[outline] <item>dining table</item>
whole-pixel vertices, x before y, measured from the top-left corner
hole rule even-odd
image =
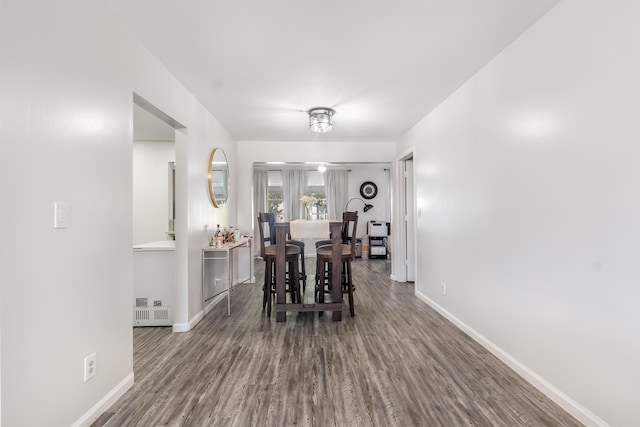
[[[327,220],[310,220],[298,219],[290,221],[290,235],[293,240],[302,241],[305,245],[305,257],[316,257],[315,242],[319,240],[328,240],[330,235],[330,222]]]
[[[331,287],[331,302],[298,303],[286,301],[286,261],[285,252],[287,236],[291,231],[291,224],[288,222],[275,223],[276,235],[276,302],[275,306],[276,322],[286,322],[286,314],[288,311],[303,312],[317,312],[332,311],[332,321],[341,321],[343,305],[342,298],[342,287],[339,285]],[[341,284],[341,270],[342,266],[341,257],[342,248],[341,233],[342,221],[328,221],[329,230],[331,237],[332,259],[331,264],[332,268],[331,273],[331,278],[333,284]]]

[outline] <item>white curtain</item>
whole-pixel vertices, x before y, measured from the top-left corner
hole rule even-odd
[[[327,170],[324,177],[325,191],[327,203],[328,220],[342,220],[342,213],[347,202],[348,190],[348,171],[344,170]]]
[[[307,170],[291,169],[286,169],[282,171],[283,181],[284,205],[284,217],[285,221],[291,221],[296,219],[305,218],[305,209],[302,202],[299,200],[307,193],[308,174]]]
[[[254,170],[254,215],[254,219],[256,219],[259,212],[266,212],[268,207],[267,203],[268,183],[268,171],[264,170]]]
[[[254,169],[253,186],[254,201],[253,202],[253,223],[255,227],[257,227],[257,218],[259,212],[267,212],[268,206],[267,200],[268,186],[268,171],[264,170],[258,170]],[[260,248],[260,242],[258,241],[259,233],[257,229],[255,229],[254,235],[258,237],[253,240],[253,247],[254,253],[259,254]]]

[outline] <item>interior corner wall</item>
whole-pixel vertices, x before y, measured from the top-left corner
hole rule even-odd
[[[169,162],[175,162],[175,141],[133,141],[133,245],[164,240],[170,240],[167,235],[169,212],[169,187],[170,183]]]
[[[1,427],[2,423],[2,385],[1,387],[2,381],[2,361],[1,357],[2,351],[2,309],[2,305],[0,302],[0,427]],[[0,24],[2,21],[2,0],[0,0]],[[3,284],[0,283],[0,301],[2,301],[2,292]],[[1,49],[2,43],[0,38],[0,54],[2,51]],[[0,88],[2,84],[0,81]],[[2,134],[0,131],[0,137]],[[3,141],[1,138],[0,142]],[[1,79],[1,73],[0,76]]]
[[[5,200],[10,201],[11,209],[3,209],[2,222],[11,225],[4,230],[2,255],[1,344],[1,424],[9,426],[53,426],[88,425],[132,384],[132,129],[133,93],[138,94],[187,128],[176,133],[176,160],[180,214],[176,252],[179,256],[176,320],[188,328],[201,310],[200,249],[206,241],[203,224],[222,223],[236,216],[236,204],[232,199],[226,209],[214,210],[206,195],[207,160],[212,147],[224,147],[233,171],[236,157],[235,143],[228,133],[140,42],[123,29],[103,3],[78,0],[3,0],[0,21],[0,100],[1,178]],[[55,202],[67,203],[69,227],[53,229]],[[83,358],[96,351],[97,375],[85,383],[83,379]]]
[[[640,88],[639,84],[640,3],[632,1],[563,0],[403,137],[397,148],[399,153],[415,145],[417,206],[423,213],[417,223],[418,295],[524,368],[525,375],[588,425],[637,425],[640,344],[640,272],[637,258],[640,235],[640,200],[638,196],[640,145]],[[447,283],[447,295],[440,294],[440,283]]]
[[[2,423],[2,386],[1,388],[2,380],[2,357],[1,359],[2,351],[2,332],[1,334],[2,328],[2,322],[1,303],[0,306],[0,427],[1,427]],[[2,289],[2,285],[0,283],[0,301],[1,299]]]

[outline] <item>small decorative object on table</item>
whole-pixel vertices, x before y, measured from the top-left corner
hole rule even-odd
[[[225,227],[225,233],[224,239],[226,243],[234,243],[236,242],[236,238],[234,228],[233,226],[230,226],[230,228],[228,231]]]
[[[305,206],[306,214],[306,219],[309,220],[311,219],[311,209],[314,205],[318,203],[318,199],[314,196],[304,195],[300,200],[302,201]]]
[[[216,231],[214,235],[215,241],[214,247],[218,248],[223,246],[224,242],[224,236],[220,228],[220,226],[218,223]]]

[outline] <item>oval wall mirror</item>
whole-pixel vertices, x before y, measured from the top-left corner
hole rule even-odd
[[[208,188],[211,201],[214,207],[219,208],[224,207],[228,200],[229,186],[229,170],[226,155],[222,149],[223,148],[214,148],[210,154],[208,166]]]

